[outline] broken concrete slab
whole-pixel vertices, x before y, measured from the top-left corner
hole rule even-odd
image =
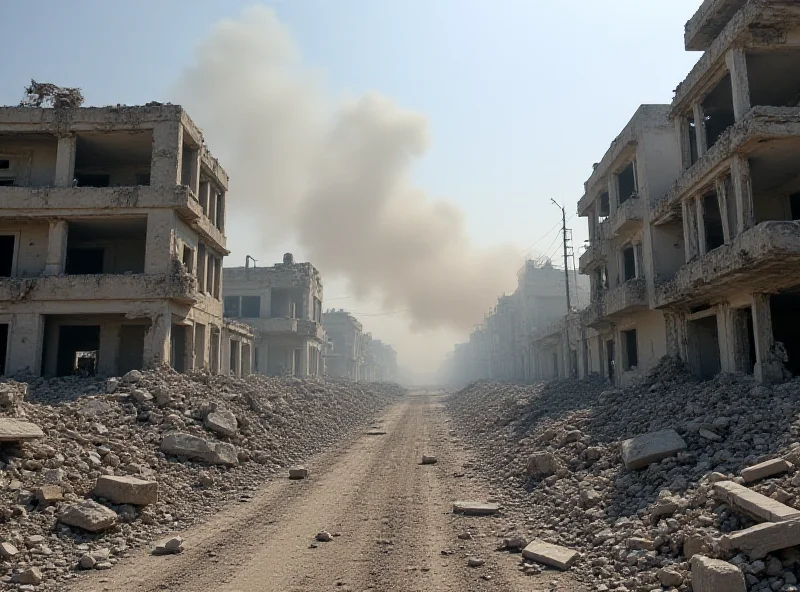
[[[59,512],[58,519],[61,523],[71,526],[78,527],[90,532],[97,532],[105,530],[116,524],[118,517],[114,511],[92,500],[85,500],[68,505]]]
[[[234,465],[238,464],[238,456],[236,448],[232,444],[221,442],[211,442],[194,435],[183,433],[172,433],[165,436],[161,443],[160,448],[164,454],[201,460],[213,464],[221,464]]]
[[[529,457],[526,468],[526,474],[530,477],[545,477],[556,473],[561,466],[560,462],[552,453],[541,451],[534,453]]]
[[[739,531],[723,535],[719,540],[720,548],[727,550],[737,549],[746,553],[753,559],[763,558],[767,553],[782,549],[800,545],[800,518],[776,523],[764,523]]]
[[[523,549],[522,554],[525,559],[534,561],[563,570],[568,570],[578,557],[578,552],[568,548],[548,543],[539,539],[535,539]]]
[[[686,443],[676,431],[671,429],[661,430],[661,431],[648,433],[623,441],[621,445],[621,451],[624,464],[626,468],[632,470],[644,468],[651,464],[672,456],[686,449]]]
[[[485,516],[495,514],[499,512],[499,505],[494,503],[475,502],[467,501],[457,501],[453,503],[453,513],[475,516]]]
[[[700,555],[696,555],[691,559],[692,589],[696,592],[746,592],[747,589],[743,573],[735,566],[725,561],[714,559]]]
[[[766,461],[746,468],[741,471],[741,475],[746,483],[750,483],[776,475],[790,471],[793,467],[791,463],[781,458]]]
[[[289,479],[296,480],[307,479],[309,475],[309,470],[304,467],[295,467],[289,469]]]
[[[0,442],[11,442],[42,438],[44,434],[40,427],[34,423],[10,418],[0,418]]]
[[[238,424],[237,418],[231,411],[225,410],[220,410],[209,413],[206,417],[204,421],[205,426],[210,430],[222,436],[232,437],[237,434]]]
[[[36,490],[36,497],[40,504],[49,504],[63,501],[64,497],[61,487],[57,485],[45,485]]]
[[[117,504],[145,505],[158,503],[158,483],[154,481],[148,481],[128,476],[115,476],[103,475],[98,477],[91,495],[107,499]]]
[[[770,522],[779,522],[796,518],[800,518],[800,510],[788,506],[732,481],[721,481],[713,485],[713,494],[714,498],[724,502],[733,509],[749,516],[756,520]]]

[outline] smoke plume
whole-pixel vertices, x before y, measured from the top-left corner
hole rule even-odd
[[[479,321],[500,293],[515,286],[514,268],[519,264],[518,252],[511,247],[477,248],[466,233],[463,213],[455,204],[433,199],[410,182],[410,166],[426,152],[430,140],[425,116],[399,108],[392,100],[376,93],[343,100],[329,96],[323,75],[304,63],[291,35],[270,9],[258,6],[246,9],[239,19],[219,22],[198,48],[195,63],[183,72],[173,93],[203,129],[207,141],[231,176],[229,207],[235,220],[248,221],[267,247],[290,239],[302,246],[303,256],[319,267],[325,278],[344,277],[356,298],[379,298],[386,310],[405,310],[415,328],[442,328],[462,330]]]

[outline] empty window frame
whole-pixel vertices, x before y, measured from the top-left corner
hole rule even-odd
[[[625,203],[628,199],[636,197],[638,193],[637,184],[636,165],[635,160],[629,163],[617,176],[619,204]]]
[[[637,332],[634,328],[626,331],[622,331],[622,341],[624,348],[624,357],[623,362],[625,370],[630,370],[638,366],[638,351]]]

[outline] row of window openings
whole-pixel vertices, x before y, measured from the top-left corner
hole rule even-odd
[[[197,257],[198,261],[201,265],[205,262],[205,269],[204,273],[197,273],[194,268],[194,249],[185,244],[183,246],[182,263],[185,270],[196,277],[198,281],[198,290],[219,299],[221,295],[221,282],[220,277],[222,265],[222,259],[210,255],[206,255],[206,246],[200,242]]]
[[[637,278],[636,253],[636,247],[632,245],[622,249],[622,254],[623,272],[621,280],[616,282],[617,285],[622,282],[626,282]],[[607,268],[605,266],[595,271],[597,284],[599,290],[608,290],[610,286]]]
[[[614,175],[614,182],[617,183],[619,202],[620,206],[630,199],[635,199],[638,195],[638,183],[636,167],[636,160],[629,163],[622,171]],[[598,217],[601,222],[607,218],[610,214],[610,195],[608,191],[604,191],[599,197],[598,202]]]

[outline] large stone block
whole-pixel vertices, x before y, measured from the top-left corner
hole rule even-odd
[[[647,467],[651,464],[672,456],[686,449],[686,443],[677,432],[671,429],[661,430],[661,431],[648,433],[623,441],[621,445],[621,451],[624,464],[627,469],[633,470]]]
[[[529,457],[526,469],[527,475],[531,477],[545,477],[553,474],[557,472],[561,466],[560,462],[552,453],[540,451],[534,453]]]
[[[743,573],[735,566],[725,561],[710,558],[700,555],[695,555],[691,561],[692,589],[696,592],[746,592],[747,589]]]
[[[39,426],[33,423],[15,419],[2,417],[0,420],[0,442],[9,441],[20,441],[40,438],[45,435]]]
[[[61,523],[71,526],[78,527],[90,532],[97,532],[105,530],[116,524],[118,516],[114,511],[92,500],[85,500],[66,506],[58,513],[58,519]]]
[[[184,457],[199,460],[213,464],[223,464],[234,465],[238,464],[238,456],[236,448],[232,444],[220,442],[210,442],[200,437],[184,433],[173,433],[165,436],[161,443],[160,448],[165,454]]]
[[[453,503],[453,512],[468,515],[479,516],[495,514],[499,512],[499,505],[492,503],[461,501],[458,501]]]
[[[759,524],[749,528],[724,535],[720,539],[719,543],[721,548],[729,551],[735,549],[744,552],[753,559],[761,559],[768,553],[782,549],[800,545],[800,519],[780,522]]]
[[[210,430],[220,435],[230,437],[237,435],[238,424],[236,416],[232,412],[225,410],[210,412],[206,417],[204,421],[205,426]]]
[[[158,483],[154,481],[148,481],[128,476],[112,476],[104,475],[99,477],[92,492],[94,496],[107,499],[117,504],[145,505],[157,503],[158,499]]]
[[[741,475],[746,483],[751,483],[775,475],[787,472],[793,468],[792,464],[781,458],[766,461],[750,467],[746,468],[741,471]]]
[[[760,521],[777,522],[800,518],[800,510],[788,506],[736,483],[732,481],[723,481],[713,484],[713,495],[715,499],[725,502],[733,509]]]
[[[526,546],[522,552],[523,557],[527,559],[563,570],[568,570],[578,557],[578,553],[568,548],[548,543],[539,539],[535,539]]]

